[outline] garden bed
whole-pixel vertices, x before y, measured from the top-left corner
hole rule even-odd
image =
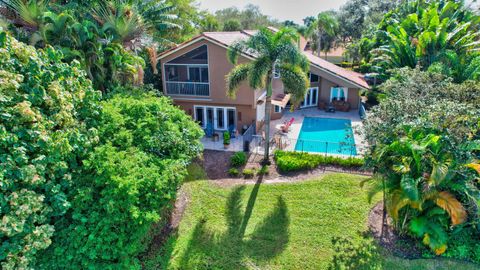
[[[315,162],[307,164],[309,166],[296,167],[295,170],[283,170],[280,168],[276,158],[272,158],[273,164],[269,166],[266,174],[262,175],[262,179],[266,180],[287,179],[294,181],[307,179],[326,172],[336,172],[347,173],[370,176],[371,172],[361,169],[361,159],[343,159],[331,157],[326,158],[320,155],[313,155],[304,153],[288,152],[281,152],[298,160],[302,160],[312,156]],[[247,164],[237,167],[240,174],[237,178],[228,173],[232,167],[230,163],[230,158],[236,153],[232,152],[205,150],[201,159],[197,159],[196,163],[202,167],[210,180],[231,179],[242,179],[241,172],[245,169],[253,170],[258,173],[262,168],[261,163],[263,159],[263,155],[253,154],[248,155]],[[255,175],[254,179],[258,178],[258,175]],[[344,164],[340,163],[345,160]]]
[[[383,202],[379,202],[371,210],[368,217],[368,225],[372,235],[378,244],[382,246],[386,251],[395,256],[407,259],[417,259],[422,258],[422,254],[420,249],[415,245],[415,241],[408,237],[402,237],[397,234],[393,229],[391,225],[391,220],[387,215],[386,220],[386,225],[383,229],[383,234],[382,236],[383,214]]]

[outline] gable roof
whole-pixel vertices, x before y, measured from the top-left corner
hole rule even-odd
[[[370,88],[368,84],[365,80],[362,74],[349,70],[343,68],[327,61],[315,55],[309,50],[304,50],[306,43],[305,39],[301,37],[300,46],[304,55],[305,55],[311,64],[323,71],[347,81],[361,88],[368,89]],[[240,40],[245,40],[256,33],[258,30],[242,30],[244,31],[224,32],[205,32],[194,38],[160,54],[159,59],[161,59],[171,54],[180,49],[196,42],[205,39],[223,47],[227,48]],[[254,59],[256,57],[250,53],[243,52],[242,55],[250,59]],[[278,31],[276,28],[269,29],[273,31]]]

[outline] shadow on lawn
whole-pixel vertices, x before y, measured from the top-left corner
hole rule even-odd
[[[261,180],[259,180],[253,188],[246,206],[244,214],[242,211],[242,194],[245,190],[245,186],[240,186],[236,188],[230,193],[226,206],[226,221],[228,228],[226,232],[220,233],[216,232],[212,229],[207,228],[206,224],[207,220],[201,220],[196,224],[187,248],[181,260],[181,269],[207,269],[228,267],[228,269],[246,269],[248,262],[257,261],[265,261],[274,257],[280,253],[285,249],[289,239],[288,233],[289,219],[287,207],[282,197],[277,197],[277,201],[272,212],[267,216],[257,225],[251,234],[245,235],[246,229],[254,208],[257,196],[260,188]]]

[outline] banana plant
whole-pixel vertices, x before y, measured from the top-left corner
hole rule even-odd
[[[480,50],[478,26],[480,22],[480,17],[467,9],[460,2],[448,1],[412,1],[416,3],[407,3],[393,13],[386,15],[376,34],[377,46],[372,52],[372,62],[377,68],[385,73],[394,68],[419,66],[424,70],[428,69],[432,64],[444,61],[446,52],[454,51],[462,58],[469,58]],[[476,75],[469,78],[477,78]]]
[[[141,39],[153,38],[157,41],[164,41],[159,34],[171,28],[178,27],[174,22],[176,16],[172,14],[173,7],[160,0],[149,0],[145,1],[133,0],[102,0],[92,8],[92,16],[100,26],[103,32],[112,37],[112,41],[119,41],[126,49],[133,50],[137,42],[142,43]]]
[[[460,168],[464,167],[452,152],[447,139],[431,130],[415,129],[406,126],[404,135],[391,143],[377,148],[373,154],[373,161],[376,166],[376,170],[385,182],[386,203],[388,213],[394,221],[395,227],[402,233],[407,233],[423,239],[423,243],[427,245],[438,255],[444,253],[447,248],[448,233],[451,228],[466,222],[468,217],[466,208],[460,198],[468,196],[470,182],[460,172]]]

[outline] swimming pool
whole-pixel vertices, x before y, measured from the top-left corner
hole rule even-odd
[[[350,120],[326,118],[305,117],[301,129],[295,148],[296,151],[311,152],[323,153],[354,156],[357,155],[357,151]]]

